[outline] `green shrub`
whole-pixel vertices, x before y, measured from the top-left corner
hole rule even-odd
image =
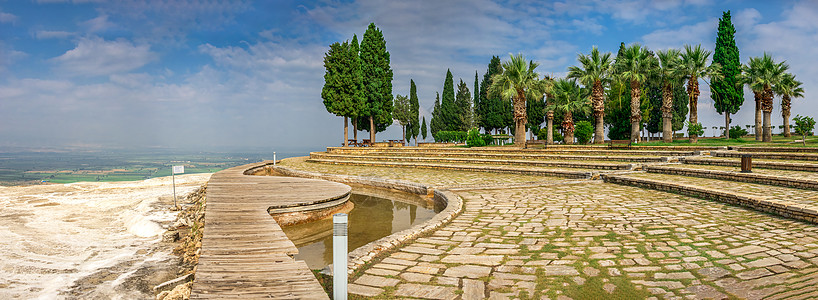
[[[478,147],[485,146],[485,142],[483,138],[480,133],[478,128],[473,128],[468,131],[466,143],[468,147]]]
[[[558,142],[562,142],[564,141],[564,137],[555,127],[553,130],[553,140],[555,143]]]
[[[692,135],[701,136],[705,133],[704,132],[703,127],[701,123],[692,124],[689,122],[684,122],[687,127],[688,132],[688,136],[694,136]]]
[[[547,128],[542,128],[536,132],[537,138],[540,140],[546,140],[547,138]]]
[[[737,125],[730,128],[729,133],[729,137],[732,139],[737,139],[743,136],[748,134],[748,132],[744,129]]]
[[[575,124],[575,129],[574,134],[577,139],[579,144],[587,144],[591,139],[593,135],[594,129],[593,125],[588,121],[580,121]]]
[[[484,141],[484,145],[491,145],[493,141],[493,139],[492,135],[488,134],[482,134],[481,137],[482,137]]]
[[[467,136],[467,132],[463,131],[439,131],[433,135],[436,142],[445,143],[455,142],[456,143],[462,143],[466,141]]]

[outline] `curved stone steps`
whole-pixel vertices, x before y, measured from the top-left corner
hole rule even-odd
[[[327,164],[362,166],[387,167],[416,168],[464,171],[483,172],[505,173],[526,175],[545,176],[554,176],[566,178],[581,179],[587,179],[592,178],[595,174],[589,171],[566,170],[562,169],[532,168],[505,166],[473,165],[461,164],[425,163],[389,162],[354,160],[307,159],[308,162]]]
[[[422,148],[412,149],[404,147],[400,148],[376,148],[344,148],[328,149],[328,153],[361,154],[371,154],[373,153],[395,155],[407,155],[413,153],[424,153],[439,154],[443,153],[474,154],[494,154],[517,155],[560,155],[583,156],[622,156],[673,157],[694,155],[698,152],[690,151],[662,151],[640,150],[535,150],[521,150],[517,151],[495,150],[476,150],[468,148],[454,148],[438,149],[431,151]]]
[[[754,159],[758,158],[762,159],[781,160],[815,161],[818,161],[818,153],[793,153],[771,152],[748,152],[726,151],[715,151],[710,154],[715,157],[726,157],[739,158],[743,155],[750,154]]]
[[[510,153],[484,153],[453,151],[441,152],[414,152],[392,151],[368,151],[357,152],[351,151],[340,154],[337,152],[331,151],[326,154],[339,155],[346,155],[369,156],[384,157],[388,156],[393,157],[445,157],[495,159],[518,160],[575,160],[598,161],[612,161],[637,163],[654,162],[666,162],[670,159],[666,157],[650,156],[626,156],[620,155],[616,156],[570,155],[565,155],[542,153],[528,153],[524,154]]]
[[[743,173],[736,169],[724,168],[699,168],[682,165],[645,165],[642,170],[651,173],[655,173],[717,179],[779,186],[818,191],[818,174],[803,172],[803,174],[788,174],[797,172],[792,171],[786,174]],[[797,177],[794,175],[801,175]]]
[[[818,172],[818,163],[810,163],[805,161],[800,162],[773,160],[755,159],[755,157],[752,161],[753,168],[802,171]],[[727,157],[687,157],[679,159],[683,164],[700,165],[727,166],[736,167],[740,167],[741,163],[739,158]]]
[[[755,190],[746,192],[740,189],[734,189],[724,188],[739,185],[749,186],[754,184],[733,182],[713,179],[692,178],[683,176],[648,173],[635,173],[626,175],[614,174],[603,174],[602,177],[605,182],[663,191],[729,203],[785,217],[814,223],[818,223],[818,193],[812,193],[788,188],[769,186],[763,186],[763,188],[776,191],[768,194]],[[793,194],[809,193],[811,197],[788,197],[786,192]]]
[[[329,154],[322,152],[314,152],[309,154],[311,159],[337,160],[362,160],[375,161],[398,162],[444,163],[449,164],[455,163],[476,164],[522,166],[545,167],[580,168],[587,169],[614,170],[633,170],[637,165],[625,163],[616,163],[593,161],[574,162],[570,161],[552,161],[530,160],[481,159],[477,158],[459,158],[437,157],[409,156],[387,156],[365,155],[347,155]]]

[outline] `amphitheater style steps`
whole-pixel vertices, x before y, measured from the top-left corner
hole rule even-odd
[[[416,168],[447,170],[502,173],[541,176],[552,176],[576,179],[589,179],[597,175],[589,170],[571,170],[552,168],[519,167],[509,166],[476,165],[460,164],[427,163],[413,162],[392,162],[361,160],[312,159],[310,159],[306,162],[340,165],[383,167]]]
[[[818,147],[770,147],[750,146],[745,147],[732,147],[732,150],[743,152],[781,152],[804,153],[818,153]]]
[[[601,174],[605,182],[663,191],[724,202],[803,221],[818,223],[818,191],[809,191],[793,188],[706,178],[702,178],[652,173],[640,173],[626,174]]]
[[[747,154],[751,155],[753,159],[766,159],[777,160],[800,161],[818,161],[818,153],[808,153],[786,152],[749,152],[727,151],[715,151],[710,154],[715,157],[724,157],[739,158]]]
[[[413,151],[380,151],[376,150],[374,151],[331,151],[326,154],[339,155],[373,156],[382,157],[390,156],[395,157],[434,157],[438,158],[442,157],[461,158],[476,158],[502,160],[549,160],[612,161],[638,163],[663,162],[669,161],[669,157],[653,156],[601,155],[566,155],[542,153],[500,153],[478,152],[454,151],[429,152]]]
[[[505,165],[527,167],[542,167],[575,168],[607,170],[632,170],[640,165],[628,163],[615,163],[600,161],[569,161],[547,160],[527,160],[505,159],[491,159],[456,157],[414,156],[372,155],[348,155],[330,154],[322,152],[314,152],[309,154],[311,159],[334,160],[363,161],[400,162],[429,163],[462,164],[497,165]]]
[[[598,149],[523,149],[511,149],[495,147],[473,148],[435,148],[413,147],[382,148],[376,147],[364,147],[360,148],[346,147],[328,147],[326,152],[331,153],[360,154],[371,153],[396,153],[403,155],[410,153],[458,153],[481,154],[493,153],[498,154],[547,154],[568,155],[591,156],[655,156],[674,157],[696,155],[703,151],[662,150],[620,150]],[[710,151],[705,151],[705,153],[710,153]]]
[[[683,165],[645,165],[643,170],[649,173],[653,173],[674,175],[735,181],[736,182],[745,182],[786,187],[818,191],[818,174],[803,172],[787,171],[778,171],[779,174],[743,173],[731,168],[699,168]]]
[[[753,169],[758,168],[765,169],[786,170],[801,171],[818,172],[818,163],[812,163],[804,161],[790,161],[776,160],[752,159],[752,165]],[[679,159],[683,164],[700,165],[723,166],[738,167],[742,166],[741,165],[740,159],[731,157],[686,157]]]

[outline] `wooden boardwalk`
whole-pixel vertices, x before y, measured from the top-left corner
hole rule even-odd
[[[304,262],[294,260],[291,256],[299,252],[267,211],[269,206],[300,206],[320,203],[346,197],[350,192],[350,187],[343,184],[320,180],[271,176],[259,176],[243,175],[246,170],[273,162],[264,162],[230,168],[213,174],[207,186],[207,202],[201,252],[190,299],[328,299],[327,295]]]

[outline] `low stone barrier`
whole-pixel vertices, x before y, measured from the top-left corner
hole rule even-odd
[[[656,173],[694,177],[718,179],[761,184],[812,190],[818,190],[818,181],[771,175],[714,170],[691,169],[674,167],[660,166],[651,166],[645,165],[642,170],[652,173]]]
[[[436,205],[445,205],[444,209],[429,220],[423,223],[379,239],[353,250],[349,254],[348,274],[352,274],[365,265],[381,253],[394,249],[402,244],[439,228],[448,223],[461,213],[463,208],[463,200],[448,190],[436,190],[432,187],[416,183],[405,181],[346,175],[326,174],[296,170],[276,165],[275,170],[283,175],[311,178],[316,178],[344,183],[351,183],[400,190],[423,196],[431,196]]]
[[[382,167],[394,167],[417,168],[448,170],[503,173],[523,175],[546,176],[556,176],[566,178],[585,179],[590,178],[594,175],[590,172],[571,171],[557,170],[537,170],[508,167],[484,166],[453,165],[437,164],[409,163],[385,162],[349,161],[314,159],[309,159],[308,162],[341,165],[365,166]]]
[[[331,151],[327,154],[338,155],[352,155],[382,157],[398,157],[402,156],[423,157],[459,157],[476,158],[499,159],[525,159],[548,160],[586,160],[609,161],[636,162],[665,162],[669,161],[669,157],[652,156],[593,156],[571,155],[564,155],[548,153],[474,153],[451,151],[453,152],[409,152],[387,151],[382,152],[368,151],[342,152]]]
[[[753,168],[802,171],[807,171],[818,172],[818,164],[804,163],[776,162],[762,161],[752,161]],[[690,157],[686,157],[679,160],[686,164],[707,165],[740,167],[741,163],[740,160],[726,160]]]
[[[726,152],[719,151],[711,153],[711,155],[717,157],[728,157],[739,158],[743,155],[748,154],[752,155],[753,158],[760,159],[792,160],[818,161],[818,154],[804,153],[779,153],[749,152]]]
[[[657,156],[687,156],[696,154],[696,152],[708,152],[711,150],[660,150],[654,149],[610,150],[603,148],[595,147],[591,149],[580,149],[551,147],[544,149],[523,149],[517,148],[495,147],[460,148],[454,147],[430,147],[422,146],[420,147],[405,147],[394,149],[387,148],[361,147],[356,148],[350,147],[327,147],[327,153],[334,153],[362,154],[371,153],[417,153],[421,152],[428,153],[494,153],[517,154],[554,154],[595,155],[634,155]]]
[[[745,147],[732,147],[732,150],[743,152],[784,152],[807,153],[818,153],[818,147],[757,147],[747,146]]]
[[[381,156],[367,155],[348,155],[330,154],[322,152],[311,152],[309,158],[317,160],[341,160],[403,162],[451,163],[466,163],[477,164],[500,165],[514,165],[529,166],[552,167],[582,168],[591,169],[614,170],[624,170],[633,169],[635,165],[629,164],[593,163],[574,162],[552,161],[524,160],[486,159],[464,158],[426,157]]]
[[[768,197],[761,197],[726,191],[682,184],[641,178],[637,178],[615,175],[608,175],[602,174],[604,182],[651,189],[714,200],[731,204],[743,206],[748,208],[798,220],[806,221],[812,223],[818,223],[818,206],[802,204],[782,200],[772,199]]]

